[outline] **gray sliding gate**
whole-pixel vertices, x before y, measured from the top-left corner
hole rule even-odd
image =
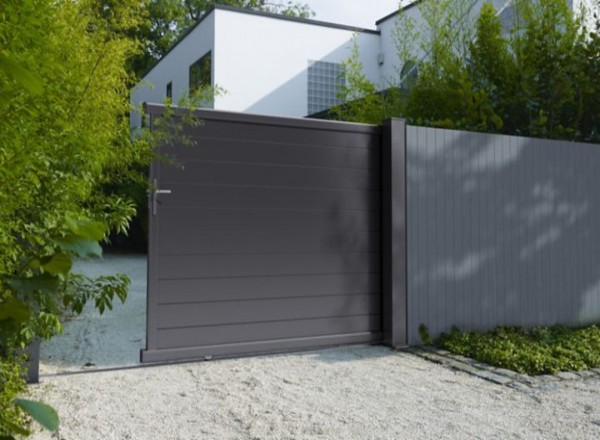
[[[185,168],[159,163],[151,170],[160,190],[151,207],[150,234],[147,350],[142,353],[143,362],[229,355],[363,342],[383,342],[394,347],[420,343],[418,328],[423,323],[434,338],[455,324],[464,329],[486,329],[501,325],[597,324],[600,312],[600,247],[598,174],[599,146],[408,126],[397,118],[379,126],[267,117],[199,110],[198,114],[204,124],[187,133],[198,142],[194,147],[175,146],[162,152],[176,156]],[[154,105],[147,107],[153,118],[161,117],[164,107]]]
[[[377,342],[382,340],[382,325],[381,228],[381,127],[365,125],[257,116],[210,111],[196,111],[203,124],[186,131],[197,145],[162,147],[161,153],[175,157],[180,167],[161,162],[154,165],[151,172],[159,190],[151,197],[150,218],[147,349],[142,352],[142,361],[147,362],[245,354],[351,343]],[[150,105],[146,108],[153,119],[162,116],[163,106]]]

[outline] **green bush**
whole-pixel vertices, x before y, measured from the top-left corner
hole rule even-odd
[[[378,124],[390,117],[404,117],[409,124],[442,128],[590,142],[600,142],[600,83],[597,79],[600,60],[600,11],[598,1],[580,18],[566,0],[549,0],[541,2],[514,0],[515,15],[509,29],[504,28],[498,12],[490,2],[484,3],[478,16],[472,15],[472,0],[424,0],[419,2],[420,18],[401,12],[397,15],[393,42],[397,49],[398,66],[401,70],[387,78],[386,93],[376,93],[380,88],[367,79],[356,45],[351,56],[344,64],[346,81],[339,98],[345,103],[330,112],[336,119]]]
[[[548,374],[554,374],[561,371],[577,371],[596,367],[600,367],[600,328],[595,325],[583,328],[572,328],[558,325],[550,327],[538,327],[527,329],[516,327],[499,327],[492,331],[483,333],[475,332],[462,332],[454,326],[448,334],[442,334],[436,342],[436,345],[457,354],[467,356],[492,365],[531,375]]]
[[[13,404],[14,399],[25,391],[25,381],[23,378],[23,372],[20,359],[8,358],[0,357],[0,438],[9,438],[13,434],[27,435],[28,433],[26,416],[21,409]]]
[[[22,358],[17,355],[34,338],[49,338],[60,332],[62,312],[67,308],[79,313],[85,301],[93,301],[100,312],[111,308],[114,298],[124,301],[128,282],[124,277],[104,277],[93,281],[71,274],[73,259],[100,256],[100,244],[113,232],[126,230],[136,210],[132,199],[117,193],[103,194],[102,188],[141,178],[138,171],[153,157],[153,150],[147,138],[131,139],[128,115],[132,111],[128,98],[132,78],[126,67],[128,60],[139,50],[139,44],[126,34],[142,20],[144,0],[122,0],[118,2],[100,2],[93,0],[1,0],[0,5],[0,116],[0,200],[0,438],[27,434],[29,416],[51,431],[57,428],[58,418],[53,410],[42,404],[18,398],[25,389],[21,375]]]

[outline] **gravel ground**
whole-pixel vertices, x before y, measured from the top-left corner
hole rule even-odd
[[[407,353],[393,351],[384,347],[357,346],[304,353],[141,368],[108,372],[94,372],[44,378],[42,385],[32,387],[32,394],[56,407],[62,417],[59,439],[338,439],[600,439],[600,380],[561,383],[557,391],[539,391],[530,395],[434,364]],[[39,433],[33,439],[53,438],[48,434]]]
[[[357,346],[303,353],[106,371],[88,371],[96,368],[138,365],[139,351],[145,344],[145,281],[146,261],[144,256],[109,256],[100,262],[79,264],[78,269],[90,275],[125,272],[133,279],[128,303],[101,317],[90,308],[79,318],[66,324],[64,335],[42,345],[41,384],[30,388],[32,395],[54,405],[62,419],[60,432],[56,435],[38,431],[33,439],[178,439],[521,439],[600,439],[600,379],[561,382],[555,391],[538,391],[528,394],[440,366],[405,352],[396,352],[384,347]],[[72,372],[65,375],[53,375],[57,372]]]
[[[145,255],[107,255],[102,259],[77,262],[73,271],[93,277],[123,273],[127,274],[131,281],[126,303],[122,305],[117,298],[112,311],[107,311],[101,317],[91,303],[87,305],[82,315],[64,325],[63,334],[41,344],[40,353],[40,375],[70,371],[78,371],[94,368],[108,368],[138,365],[140,349],[145,347],[146,297],[146,272],[147,268]]]

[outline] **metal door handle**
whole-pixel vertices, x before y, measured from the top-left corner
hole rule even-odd
[[[157,207],[158,203],[157,196],[160,194],[170,194],[173,192],[169,189],[155,189],[152,192],[152,215],[157,215]],[[157,182],[155,178],[154,183],[154,187],[156,188]]]

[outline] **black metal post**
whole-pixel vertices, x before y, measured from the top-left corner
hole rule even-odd
[[[383,336],[385,343],[395,348],[406,346],[408,342],[407,333],[407,319],[406,248],[407,243],[406,230],[406,125],[403,119],[386,120],[383,126],[382,155],[382,247]]]

